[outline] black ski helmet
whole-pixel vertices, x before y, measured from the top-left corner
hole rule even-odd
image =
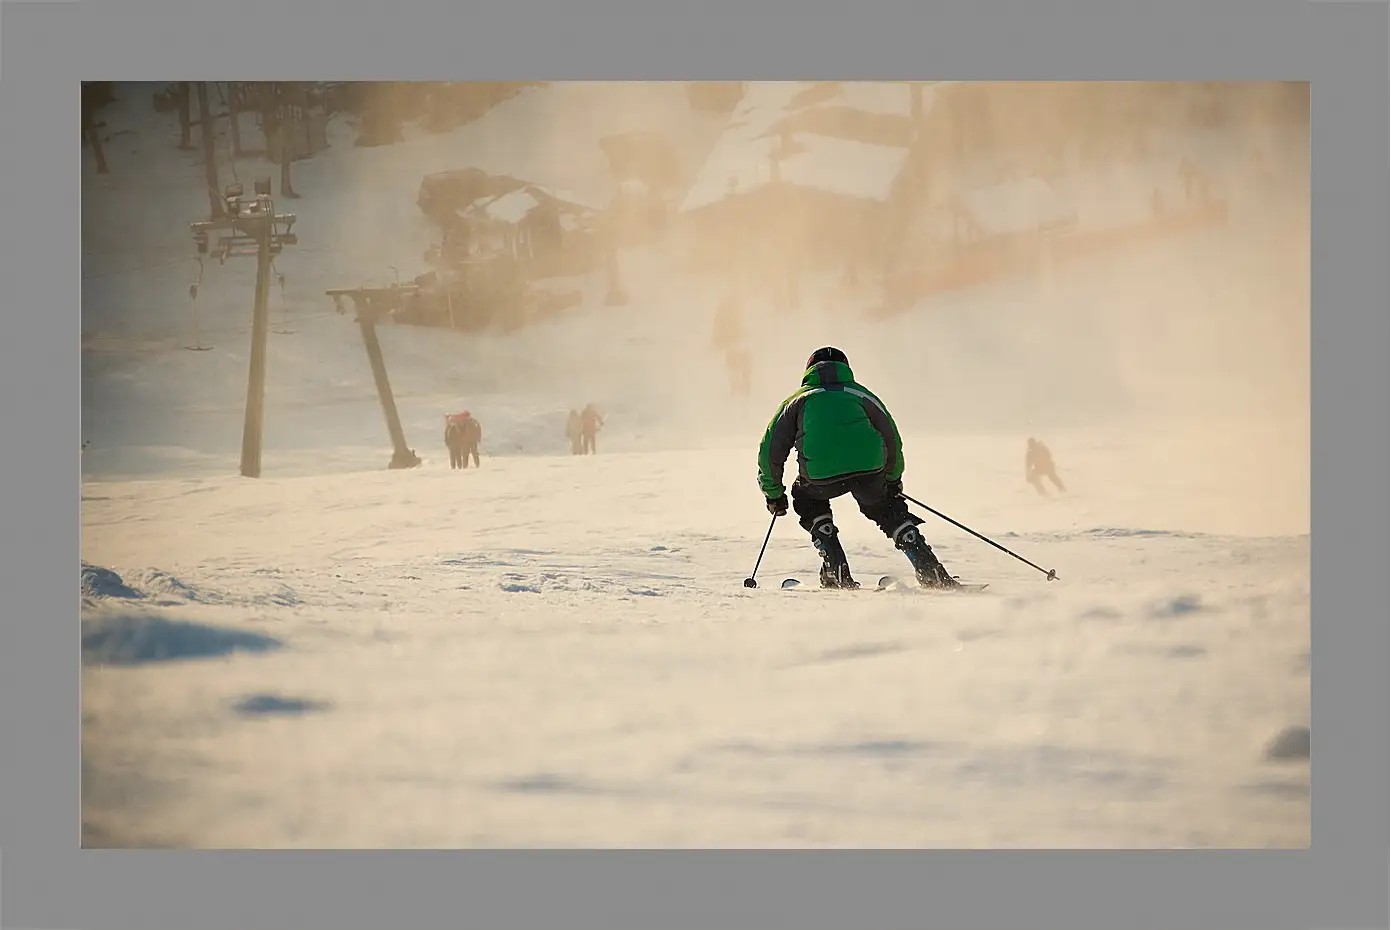
[[[817,349],[808,359],[806,367],[809,368],[821,362],[836,362],[848,364],[848,360],[844,352],[837,348],[828,346]]]

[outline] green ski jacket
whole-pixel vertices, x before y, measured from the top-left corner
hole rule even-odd
[[[901,435],[885,405],[870,391],[856,382],[850,366],[840,362],[821,362],[806,369],[799,390],[784,401],[768,425],[759,448],[758,477],[760,488],[769,501],[785,494],[783,476],[785,463],[794,447],[798,454],[798,473],[805,483],[819,484],[854,475],[884,470],[887,481],[900,479],[904,470]]]

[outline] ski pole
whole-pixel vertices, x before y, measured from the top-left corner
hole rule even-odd
[[[965,531],[1035,569],[1044,574],[1047,581],[1059,580],[1055,570],[1047,570],[1020,556],[996,542],[927,505],[909,496],[905,493],[900,492],[900,496],[905,500],[923,508],[951,524]]]
[[[753,571],[749,577],[744,580],[744,587],[753,589],[757,587],[755,576],[771,536],[771,534],[777,519],[777,515],[774,515],[770,524]]]

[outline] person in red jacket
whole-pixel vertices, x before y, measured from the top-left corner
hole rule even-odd
[[[456,415],[446,415],[445,441],[450,453],[451,468],[467,468],[470,455],[473,459],[476,467],[482,467],[479,455],[479,446],[481,442],[481,424],[466,410]]]
[[[580,414],[581,436],[581,449],[583,454],[596,454],[595,440],[597,433],[603,426],[603,418],[593,404],[587,404]]]

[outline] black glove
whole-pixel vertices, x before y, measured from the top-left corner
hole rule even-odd
[[[776,498],[766,500],[767,510],[775,517],[779,517],[787,514],[788,510],[788,499],[785,494]]]
[[[887,485],[888,493],[890,497],[901,497],[903,494],[903,484],[901,479],[888,480]]]

